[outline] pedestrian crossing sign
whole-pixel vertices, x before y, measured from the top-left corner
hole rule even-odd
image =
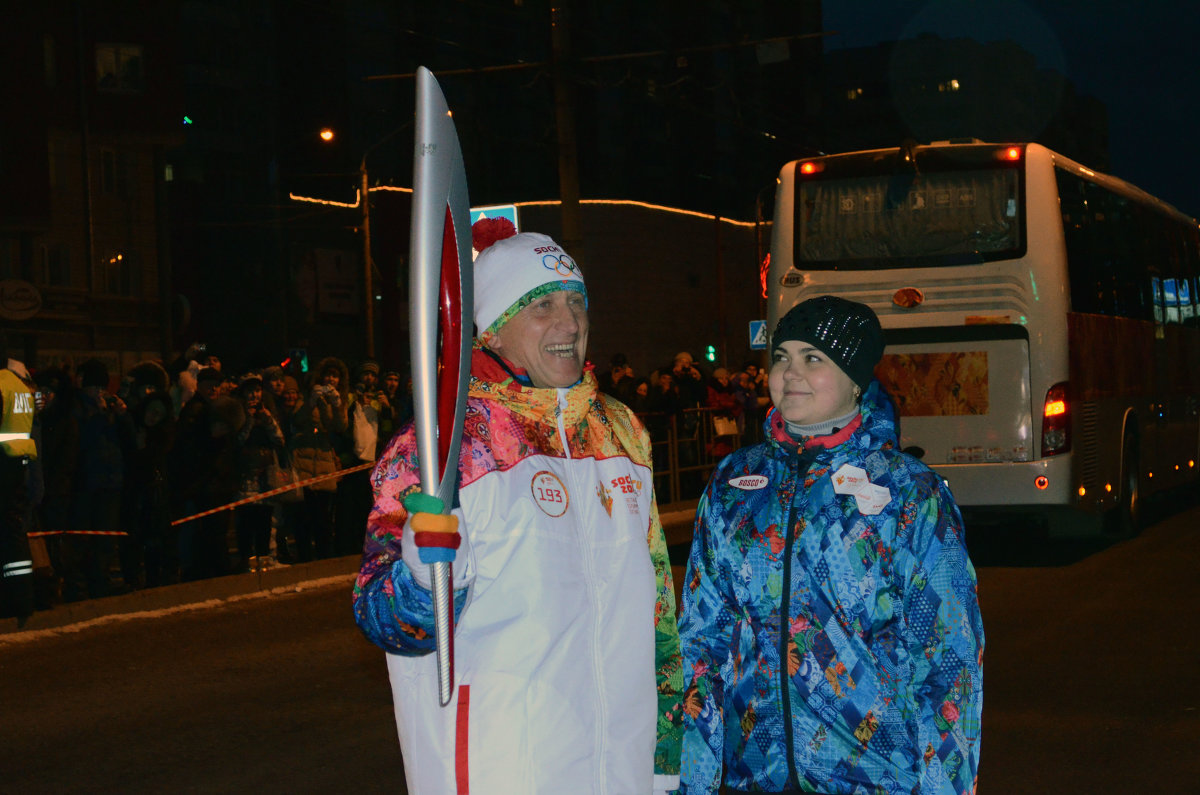
[[[749,335],[750,343],[749,347],[753,350],[765,350],[768,344],[767,339],[766,324],[766,320],[753,320],[749,322]]]
[[[520,226],[518,220],[518,214],[516,205],[509,204],[507,205],[496,205],[470,208],[470,222],[472,226],[478,221],[485,218],[497,218],[501,217],[506,218],[511,222],[518,232],[520,232]]]

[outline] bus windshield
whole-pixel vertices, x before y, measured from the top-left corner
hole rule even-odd
[[[1022,256],[1025,247],[1020,170],[1005,164],[959,168],[929,168],[918,159],[916,168],[901,166],[898,157],[847,164],[837,163],[843,158],[830,158],[821,173],[797,179],[794,252],[797,265],[810,270],[866,269],[960,265]]]

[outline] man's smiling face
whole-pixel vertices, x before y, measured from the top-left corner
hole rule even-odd
[[[585,296],[573,290],[559,290],[543,296],[524,308],[498,330],[487,343],[492,350],[527,372],[534,386],[541,388],[572,386],[580,379],[584,364],[589,329]]]

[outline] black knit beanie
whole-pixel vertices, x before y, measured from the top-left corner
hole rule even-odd
[[[872,379],[874,368],[882,356],[884,344],[881,326],[873,310],[866,305],[833,296],[821,296],[800,303],[787,312],[779,321],[772,337],[772,348],[786,341],[800,341],[808,343],[825,354],[835,363],[864,391]]]
[[[80,383],[83,388],[92,387],[99,387],[107,390],[109,382],[109,374],[107,368],[104,363],[96,359],[88,359],[79,366]]]

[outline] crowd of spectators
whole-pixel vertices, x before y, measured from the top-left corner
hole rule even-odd
[[[322,359],[308,373],[275,365],[234,375],[224,371],[220,357],[196,345],[172,364],[142,361],[117,381],[100,360],[86,360],[74,370],[46,367],[29,376],[38,395],[34,434],[40,456],[28,472],[32,511],[28,519],[35,562],[35,596],[39,608],[143,588],[358,553],[371,501],[369,467],[395,430],[412,415],[411,382],[397,369],[382,369],[374,360],[359,361],[353,369],[336,356]],[[765,371],[751,361],[735,372],[719,366],[706,373],[688,352],[680,352],[671,363],[639,377],[622,353],[611,357],[610,368],[597,374],[601,390],[623,401],[642,417],[655,441],[665,441],[672,419],[680,436],[691,435],[701,413],[684,410],[709,407],[710,414],[734,424],[739,445],[757,441],[768,402]],[[309,484],[262,499],[256,496],[302,480]]]
[[[169,366],[151,360],[137,364],[117,382],[100,360],[86,360],[73,371],[50,367],[31,374],[38,409],[32,432],[40,455],[29,470],[31,513],[27,519],[35,565],[35,597],[38,608],[144,588],[360,552],[370,502],[369,469],[384,442],[412,413],[411,386],[398,370],[383,369],[371,359],[357,363],[353,371],[338,357],[323,358],[309,373],[273,366],[236,374],[226,373],[218,356],[197,345]],[[304,480],[309,484],[262,499],[256,496]]]
[[[704,462],[719,459],[737,447],[761,441],[761,426],[770,402],[765,371],[755,362],[748,361],[736,373],[721,365],[706,373],[690,353],[682,351],[669,362],[645,376],[637,376],[623,353],[613,355],[608,370],[597,374],[600,389],[626,403],[641,417],[654,443],[654,463],[656,472],[665,472],[671,461],[665,442],[674,434],[675,448],[674,464],[681,470],[678,499],[698,495],[704,484]],[[701,422],[715,425],[709,433],[701,433]]]
[[[612,357],[609,370],[597,374],[600,389],[627,404],[646,421],[652,432],[664,421],[673,416],[678,420],[683,419],[683,409],[712,408],[716,416],[726,417],[736,424],[741,443],[750,443],[758,439],[759,429],[769,403],[766,371],[750,360],[737,372],[719,365],[706,375],[691,354],[685,351],[677,354],[670,364],[661,367],[644,376],[637,376],[623,353],[617,353]]]

